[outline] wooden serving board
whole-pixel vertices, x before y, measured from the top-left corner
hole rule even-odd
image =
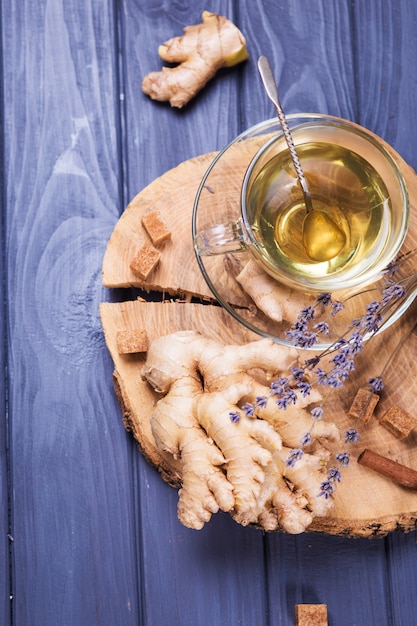
[[[153,182],[133,199],[117,224],[109,242],[103,262],[103,284],[108,287],[139,287],[145,290],[157,290],[161,293],[195,295],[205,299],[213,298],[200,272],[193,250],[191,235],[191,217],[194,199],[199,183],[215,154],[208,154],[183,163]],[[316,519],[308,530],[346,536],[382,536],[393,530],[407,531],[417,527],[417,492],[404,488],[356,463],[356,457],[365,447],[417,470],[417,432],[413,432],[405,441],[399,441],[378,423],[379,417],[394,403],[417,416],[417,395],[411,385],[417,378],[417,336],[412,333],[388,373],[385,387],[374,418],[351,449],[353,459],[336,491],[334,508],[326,518]],[[180,486],[181,476],[179,464],[156,448],[148,418],[157,397],[140,375],[146,354],[120,355],[116,347],[116,333],[121,330],[145,328],[150,339],[179,330],[194,329],[225,343],[241,343],[260,338],[241,325],[215,303],[193,304],[189,302],[153,302],[138,300],[130,302],[101,304],[101,315],[106,341],[115,365],[114,382],[126,426],[133,433],[145,458],[159,470],[164,480],[176,487]],[[341,392],[331,392],[325,403],[328,419],[337,423],[342,431],[353,426],[347,411],[359,386],[364,385],[370,376],[376,375],[415,317],[417,309],[415,305],[390,329],[370,342],[358,359],[356,371]],[[160,264],[147,281],[140,281],[130,269],[129,263],[147,237],[141,223],[142,215],[151,208],[158,208],[173,233],[172,240],[165,245]],[[415,172],[390,149],[401,166],[410,193],[412,216],[406,247],[415,247],[417,241],[416,228],[417,185]],[[232,194],[237,192],[242,171],[242,159],[232,158],[229,175],[222,184],[231,185]],[[231,292],[231,297],[245,301],[246,296],[238,290]]]

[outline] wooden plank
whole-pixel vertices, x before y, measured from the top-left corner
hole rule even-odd
[[[264,624],[266,617],[266,599],[264,591],[262,534],[239,528],[222,514],[200,532],[192,531],[181,526],[176,517],[176,493],[165,485],[155,471],[140,462],[138,468],[140,525],[137,540],[146,570],[143,581],[144,623],[156,626],[163,623],[192,624]],[[156,2],[143,3],[139,11],[136,1],[126,0],[123,4],[122,41],[123,74],[126,78],[124,86],[124,103],[126,114],[125,150],[127,163],[127,202],[157,177],[187,159],[224,147],[241,129],[239,115],[241,104],[238,99],[237,85],[245,71],[243,67],[222,71],[186,109],[179,111],[152,101],[141,93],[140,83],[143,75],[162,66],[156,48],[169,37],[181,34],[184,26],[199,22],[202,11],[208,8],[234,19],[235,13],[232,2],[214,2],[209,5],[200,1],[182,6],[171,3],[165,7]]]
[[[0,381],[0,409],[2,417],[0,421],[0,539],[0,622],[6,626],[10,625],[12,601],[10,596],[11,592],[10,586],[12,561],[10,557],[10,550],[13,545],[13,537],[10,531],[11,513],[10,507],[11,487],[9,472],[9,417],[6,399],[7,378],[5,344],[6,346],[6,332],[7,320],[5,306],[0,316],[0,335],[3,347],[0,351],[0,370],[2,374]],[[0,223],[0,239],[4,251],[5,245],[3,223]],[[3,255],[1,255],[0,264],[0,276],[4,276],[4,270]],[[3,287],[3,281],[0,291],[2,302],[4,302]]]
[[[8,450],[8,430],[9,424],[7,406],[5,401],[7,380],[4,374],[5,370],[5,357],[3,349],[0,358],[0,364],[2,375],[0,386],[0,402],[2,417],[0,425],[0,534],[1,532],[0,548],[0,622],[6,626],[10,625],[12,603],[10,586],[12,561],[10,558],[10,549],[13,545],[13,537],[10,531],[10,506],[9,497],[11,496],[9,475]],[[5,330],[4,325],[5,318],[2,314],[0,325],[0,333],[3,343]],[[2,263],[0,263],[0,272],[2,269]]]
[[[105,296],[101,287],[100,267],[103,250],[118,214],[121,173],[119,149],[116,25],[113,2],[70,2],[53,1],[2,5],[5,103],[6,203],[9,336],[10,407],[14,509],[14,621],[20,624],[138,624],[138,570],[134,542],[132,444],[117,417],[118,412],[110,380],[111,364],[104,346],[97,305]]]
[[[391,604],[392,624],[407,624],[411,620],[410,616],[415,616],[417,613],[416,572],[417,542],[417,533],[411,533],[405,536],[399,534],[395,534],[388,537],[386,541],[387,545],[387,552],[389,591],[389,595]]]
[[[285,11],[278,12],[275,2],[257,2],[257,12],[245,2],[240,11],[243,32],[251,32],[250,42],[255,48],[254,56],[263,53],[269,54],[278,80],[283,106],[288,113],[306,110],[337,115],[360,122],[356,88],[356,68],[354,19],[351,2],[326,3],[292,0],[286,4]],[[384,541],[369,543],[360,540],[360,544],[347,539],[336,539],[311,536],[292,538],[271,535],[266,538],[266,553],[268,557],[267,583],[269,591],[270,611],[277,623],[292,624],[294,617],[294,605],[299,602],[328,603],[330,621],[338,624],[371,623],[388,624],[389,598],[385,602]],[[271,116],[271,108],[262,93],[253,89],[257,79],[256,70],[253,66],[248,70],[252,73],[243,87],[242,100],[246,102],[247,125]],[[356,558],[363,556],[358,569],[366,574],[370,562],[376,570],[374,576],[367,577],[367,593],[365,598],[356,575]],[[368,600],[373,596],[382,598],[379,608],[372,606]],[[348,598],[344,597],[345,585],[356,591],[356,595],[347,594]],[[351,602],[352,597],[359,598],[357,605]],[[373,610],[377,613],[376,620],[371,619]],[[265,42],[269,43],[269,49],[265,51]]]
[[[414,75],[414,60],[417,54],[417,42],[415,36],[415,26],[417,19],[417,5],[406,0],[388,4],[380,0],[369,3],[355,3],[356,43],[357,92],[360,116],[359,121],[378,133],[394,146],[413,168],[417,168],[417,158],[414,147],[417,140],[417,129],[413,123],[417,93],[416,83],[409,78]],[[391,613],[389,623],[399,624],[412,622],[416,613],[416,590],[414,582],[416,569],[416,552],[417,532],[408,535],[392,534],[385,540],[387,555],[387,586],[385,590]]]
[[[274,0],[249,2],[245,0],[239,3],[240,26],[248,39],[248,45],[252,58],[245,72],[241,95],[244,125],[248,126],[274,116],[274,109],[263,92],[255,61],[262,54],[266,54],[270,59],[278,85],[281,102],[286,113],[308,112],[325,113],[355,120],[356,114],[355,81],[353,59],[354,44],[352,26],[351,3],[346,1],[332,3],[310,0],[290,0],[280,7]]]
[[[158,46],[171,37],[181,35],[186,25],[200,23],[202,12],[208,8],[201,0],[186,5],[162,7],[154,0],[143,3],[139,10],[136,2],[125,0],[122,4],[121,39],[124,82],[122,86],[125,112],[124,126],[126,142],[124,148],[127,164],[126,176],[127,186],[126,205],[135,195],[156,178],[185,160],[209,152],[221,149],[241,131],[239,115],[242,106],[235,90],[245,70],[244,65],[220,72],[188,106],[181,110],[173,109],[168,104],[153,101],[141,92],[141,82],[144,75],[151,71],[158,71],[164,65],[157,53]],[[235,13],[232,0],[212,2],[209,10],[226,15],[233,20]]]
[[[7,357],[5,348],[7,335],[7,314],[5,286],[5,256],[4,251],[6,247],[5,222],[4,211],[0,221],[0,238],[2,253],[0,257],[0,275],[1,279],[0,292],[2,307],[0,318],[0,340],[2,344],[0,351],[0,369],[1,373],[0,384],[0,409],[1,413],[0,426],[0,551],[0,622],[6,626],[11,623],[12,605],[10,582],[12,575],[12,559],[10,559],[13,538],[10,532],[11,511],[10,506],[11,488],[9,472],[9,438],[9,421],[8,408],[6,400],[8,379],[6,365]],[[0,82],[0,111],[1,129],[4,125],[5,95],[2,82]],[[0,176],[0,185],[3,192],[4,187],[4,164],[2,159],[2,170]],[[0,134],[0,148],[3,155],[4,153],[3,134]],[[0,24],[2,23],[1,16],[2,9],[0,6]],[[0,51],[0,58],[4,57]]]
[[[317,537],[306,534],[297,538],[272,536],[267,537],[269,596],[271,604],[270,611],[277,623],[290,626],[293,622],[294,605],[299,603],[328,604],[329,624],[348,626],[354,624],[379,624],[387,626],[392,623],[402,623],[390,621],[390,599],[387,593],[387,572],[383,563],[383,542],[360,539],[351,541],[341,538]]]
[[[0,340],[2,344],[0,351],[0,369],[1,373],[0,384],[0,410],[1,414],[0,425],[0,545],[0,622],[6,626],[10,625],[11,615],[11,600],[10,596],[11,562],[9,556],[10,547],[13,543],[13,538],[10,532],[9,524],[10,520],[10,507],[9,498],[11,494],[10,487],[8,449],[9,419],[6,399],[7,387],[6,352],[4,348],[6,344],[7,322],[6,298],[3,279],[5,275],[4,252],[0,256],[0,274],[1,278],[0,293],[2,308],[0,316]],[[6,247],[4,217],[3,213],[0,222],[0,239],[2,252]],[[2,86],[0,86],[0,118],[2,122],[5,101]],[[4,187],[4,173],[3,168],[0,177],[0,183],[2,190]],[[0,147],[3,148],[3,142],[0,138]]]
[[[413,142],[415,128],[412,122],[414,111],[415,85],[410,79],[414,72],[413,61],[416,51],[415,31],[416,9],[415,4],[406,0],[388,4],[382,0],[375,0],[370,3],[355,4],[354,16],[356,36],[355,49],[355,71],[357,78],[358,121],[383,137],[396,148],[412,167],[416,167],[417,162]]]

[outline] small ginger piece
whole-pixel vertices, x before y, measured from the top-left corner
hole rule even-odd
[[[130,267],[135,274],[139,276],[142,280],[146,280],[151,272],[156,267],[160,260],[161,252],[152,245],[148,243],[145,243],[131,262]]]
[[[348,412],[349,417],[356,419],[360,419],[365,426],[371,419],[377,404],[379,400],[379,396],[367,388],[359,388]]]
[[[149,236],[154,246],[158,246],[167,240],[171,238],[171,232],[168,228],[159,211],[157,210],[153,210],[144,214],[142,220],[142,224]]]
[[[397,405],[393,405],[383,416],[379,423],[383,426],[396,437],[401,440],[406,438],[417,425],[417,420],[400,407]]]
[[[116,335],[117,349],[120,354],[129,354],[146,352],[148,348],[148,344],[146,331],[142,329],[131,329],[133,330],[118,331]]]
[[[270,319],[277,322],[284,320],[290,321],[296,318],[302,308],[304,308],[306,297],[304,293],[297,291],[278,282],[271,276],[254,260],[249,260],[241,271],[236,277],[242,288],[250,297],[258,308]]]
[[[187,104],[206,84],[220,68],[234,66],[248,58],[245,38],[237,27],[227,18],[205,10],[202,14],[202,23],[185,27],[183,36],[171,38],[159,47],[158,52],[161,59],[167,62],[180,64],[173,68],[163,67],[162,71],[149,73],[142,79],[142,91],[156,101],[169,101],[172,107],[181,108]]]
[[[295,607],[295,626],[328,626],[328,622],[327,605],[323,604],[297,604]]]

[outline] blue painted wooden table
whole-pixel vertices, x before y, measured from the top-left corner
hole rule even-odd
[[[2,174],[1,346],[0,500],[1,553],[0,588],[0,623],[6,626],[248,625],[252,626],[292,625],[296,603],[327,603],[330,623],[338,626],[411,625],[417,621],[417,534],[393,534],[382,540],[348,539],[310,534],[289,536],[242,528],[220,513],[199,533],[182,527],[176,517],[176,494],[141,457],[131,436],[124,430],[111,379],[113,366],[103,338],[98,309],[99,302],[118,297],[101,286],[101,260],[110,234],[128,201],[152,180],[186,159],[221,148],[242,130],[274,113],[260,88],[255,59],[264,52],[271,57],[287,112],[306,110],[348,117],[384,137],[413,167],[417,167],[417,76],[417,4],[412,0],[223,0],[170,2],[159,0],[20,0],[1,4],[2,64],[1,101]],[[230,17],[246,35],[250,61],[234,69],[222,71],[187,108],[181,111],[153,102],[140,92],[143,74],[160,67],[157,45],[199,20],[204,8]]]

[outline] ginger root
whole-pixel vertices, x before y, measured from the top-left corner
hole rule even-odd
[[[144,77],[142,83],[142,90],[154,100],[163,101],[169,101],[172,107],[181,108],[189,102],[206,84],[220,68],[233,66],[247,59],[248,55],[245,38],[236,26],[227,18],[204,10],[202,14],[202,23],[184,28],[184,35],[170,39],[160,46],[158,50],[159,55],[163,61],[180,64],[173,68],[163,67],[161,72],[151,72]]]
[[[253,260],[249,260],[243,268],[236,278],[242,288],[250,297],[258,308],[270,319],[277,322],[284,320],[290,321],[296,318],[300,310],[305,306],[306,300],[306,295],[291,288],[281,284],[275,280],[267,273]]]
[[[241,525],[253,524],[268,530],[282,529],[292,533],[303,532],[316,516],[324,516],[332,505],[332,500],[318,497],[320,485],[326,474],[327,453],[323,448],[323,440],[338,440],[339,432],[335,425],[321,421],[317,433],[312,431],[312,443],[296,466],[288,468],[285,462],[291,448],[299,443],[301,436],[312,424],[306,406],[321,399],[316,391],[310,400],[299,397],[297,405],[291,408],[290,417],[271,400],[264,406],[258,408],[253,416],[244,410],[244,405],[269,394],[269,381],[291,368],[298,358],[295,349],[281,347],[266,338],[242,345],[224,345],[193,331],[180,331],[154,340],[150,345],[142,376],[161,395],[150,418],[151,428],[158,448],[178,458],[182,465],[182,486],[179,492],[178,517],[188,527],[200,529],[218,509],[229,512]]]

